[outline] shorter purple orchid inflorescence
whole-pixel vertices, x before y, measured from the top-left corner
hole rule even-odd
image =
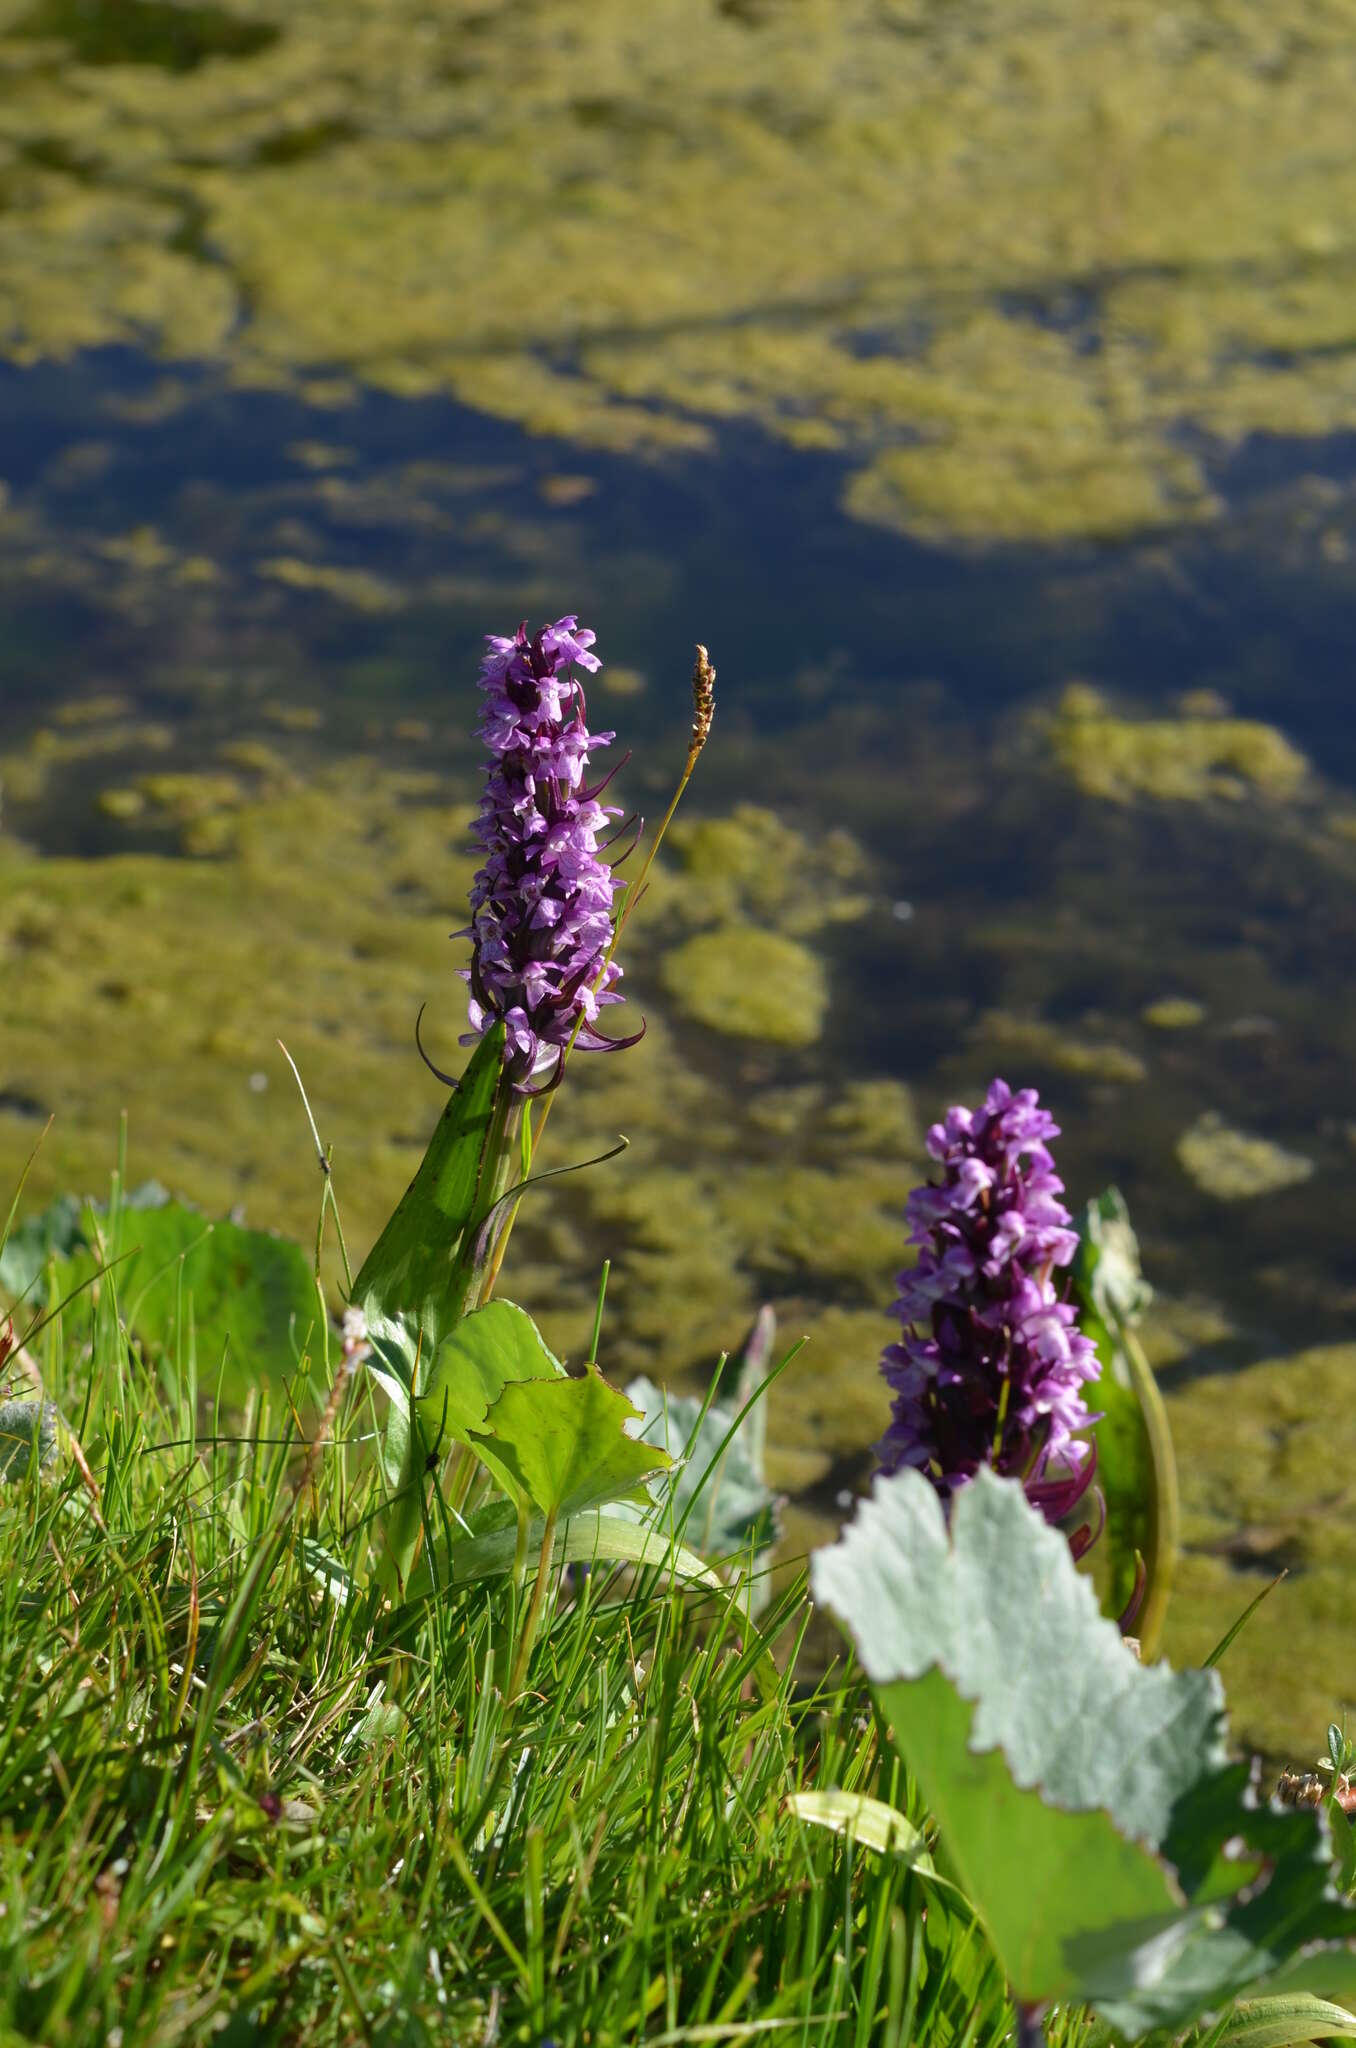
[[[613,742],[614,732],[589,732],[583,690],[573,669],[598,670],[593,634],[568,614],[529,637],[524,622],[513,637],[490,636],[480,678],[485,700],[480,730],[489,754],[474,843],[485,857],[472,885],[471,912],[472,965],[462,973],[471,986],[469,1044],[500,1018],[506,1026],[506,1066],[516,1086],[525,1093],[558,1080],[567,1048],[611,1051],[636,1039],[609,1039],[594,1029],[602,1006],[620,1002],[621,968],[607,958],[613,927],[614,872],[600,856],[600,839],[620,810],[597,800],[610,776],[587,788],[584,773],[591,754]]]
[[[942,1167],[942,1180],[914,1190],[907,1207],[912,1242],[921,1248],[916,1266],[900,1274],[895,1313],[904,1325],[903,1339],[885,1348],[881,1368],[894,1393],[890,1426],[876,1449],[883,1470],[917,1467],[946,1501],[984,1465],[1021,1479],[1032,1502],[1051,1523],[1065,1523],[1084,1500],[1095,1470],[1095,1448],[1078,1434],[1092,1423],[1082,1390],[1099,1372],[1095,1346],[1077,1329],[1075,1309],[1055,1291],[1052,1270],[1070,1265],[1078,1244],[1047,1143],[1059,1130],[1032,1088],[1015,1092],[995,1079],[979,1112],[956,1106],[928,1133],[927,1151]],[[1086,1549],[1101,1525],[1094,1521],[1077,1547]]]

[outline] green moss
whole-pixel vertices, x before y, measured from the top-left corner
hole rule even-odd
[[[1198,1187],[1222,1201],[1248,1200],[1301,1183],[1313,1175],[1313,1161],[1264,1138],[1229,1127],[1215,1112],[1206,1112],[1178,1139],[1177,1156],[1184,1170]]]
[[[1124,804],[1146,797],[1175,802],[1201,802],[1213,797],[1234,801],[1253,795],[1284,801],[1297,795],[1308,776],[1308,761],[1274,728],[1256,721],[1210,717],[1128,720],[1092,707],[1098,700],[1081,687],[1076,697],[1066,692],[1053,728],[1054,757],[1086,794]]]
[[[293,732],[313,732],[324,726],[324,715],[317,707],[275,700],[260,706],[260,716],[282,730]]]
[[[606,664],[598,678],[597,686],[607,695],[622,698],[631,698],[643,694],[647,687],[647,677],[638,670],[621,665]]]
[[[722,1033],[790,1046],[811,1045],[820,1035],[828,1000],[827,978],[821,960],[808,948],[790,937],[746,923],[732,922],[694,936],[665,956],[662,973],[665,988],[682,1013]]]
[[[901,1081],[856,1079],[845,1082],[839,1100],[826,1109],[822,1124],[835,1144],[842,1142],[863,1154],[892,1161],[900,1172],[906,1162],[922,1162],[925,1156],[924,1132],[910,1088]]]

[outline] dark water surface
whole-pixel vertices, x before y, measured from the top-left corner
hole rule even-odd
[[[1262,1326],[1265,1346],[1345,1336],[1356,1295],[1356,1246],[1345,1201],[1356,1107],[1349,1057],[1355,918],[1341,839],[1325,862],[1321,819],[1351,806],[1356,762],[1347,662],[1356,637],[1356,579],[1330,540],[1350,514],[1356,443],[1252,442],[1219,469],[1231,516],[1202,539],[1072,550],[930,548],[850,521],[836,506],[841,464],[772,445],[753,427],[723,429],[720,457],[587,457],[445,401],[362,394],[336,409],[225,387],[192,370],[105,350],[66,365],[0,371],[0,433],[9,520],[0,696],[11,751],[61,707],[116,691],[133,741],[143,715],[174,727],[177,765],[205,760],[261,700],[324,715],[304,751],[429,759],[471,794],[475,669],[481,632],[570,608],[595,625],[608,660],[645,675],[648,687],[604,706],[636,756],[631,786],[663,788],[686,716],[686,651],[700,634],[721,668],[720,723],[692,802],[713,812],[750,797],[814,832],[841,825],[863,838],[896,914],[838,936],[828,1048],[837,1061],[910,1080],[930,1114],[947,1091],[930,1076],[981,1072],[961,1051],[978,1015],[1009,1010],[1078,1037],[1080,1024],[1150,1057],[1158,1086],[1065,1073],[1057,1087],[1080,1183],[1119,1177],[1174,1278],[1208,1275]],[[1214,691],[1238,714],[1277,725],[1318,771],[1299,804],[1098,802],[1055,775],[1027,715],[1052,709],[1071,677],[1094,683],[1131,716],[1170,715],[1189,691]],[[1164,1153],[1195,1104],[1314,1159],[1310,1180],[1257,1203],[1204,1200]],[[164,843],[153,828],[103,814],[92,797],[146,763],[113,747],[53,778],[40,800],[11,799],[8,823],[47,850],[91,854]],[[1138,1014],[1164,992],[1203,1003],[1199,1029],[1154,1032]],[[360,574],[373,586],[301,588],[276,579],[280,562]],[[1306,1276],[1300,1299],[1278,1308],[1264,1257]],[[1035,1049],[995,1061],[1016,1080],[1059,1071]],[[184,559],[211,564],[212,582],[178,581]]]

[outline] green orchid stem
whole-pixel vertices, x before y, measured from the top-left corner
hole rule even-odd
[[[533,1145],[530,1116],[525,1114],[522,1098],[516,1095],[506,1074],[501,1074],[485,1143],[484,1156],[489,1163],[487,1198],[482,1220],[487,1220],[516,1178],[523,1179],[530,1170]],[[492,1247],[482,1276],[473,1276],[473,1290],[465,1305],[467,1309],[486,1305],[491,1299],[521,1200],[521,1193],[513,1202]]]
[[[551,1574],[557,1513],[554,1506],[546,1516],[541,1549],[531,1599],[517,1650],[507,1696],[508,1704],[516,1699],[524,1684]]]
[[[512,1602],[511,1613],[515,1619],[521,1611],[522,1594],[526,1581],[528,1537],[530,1525],[529,1503],[524,1499],[518,1501],[514,1552],[510,1577],[510,1585]],[[512,1697],[512,1673],[517,1667],[517,1659],[513,1655],[511,1637],[504,1645],[501,1663],[499,1647],[495,1651],[496,1668],[501,1672],[510,1674],[504,1686],[506,1700]]]
[[[714,701],[715,673],[704,646],[698,645],[693,680],[694,716],[691,737],[682,773],[666,810],[648,846],[638,875],[630,882],[592,992],[596,994],[615,955],[621,936],[645,889],[650,870],[692,776],[710,730]],[[522,1198],[512,1205],[496,1246],[480,1296],[481,1306],[490,1301]],[[544,1100],[533,1130],[530,1115],[525,1121],[523,1144],[524,1174],[528,1171],[544,1132],[559,1083]],[[561,1076],[584,1022],[581,1014],[567,1042],[561,1064]]]
[[[511,1582],[515,1596],[520,1595],[525,1584],[526,1574],[527,1538],[530,1525],[528,1505],[524,1501],[519,1503],[517,1515],[517,1530]]]

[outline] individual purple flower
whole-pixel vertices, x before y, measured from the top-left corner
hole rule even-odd
[[[1053,1523],[1063,1521],[1082,1500],[1095,1471],[1095,1449],[1077,1435],[1092,1422],[1082,1390],[1099,1372],[1095,1346],[1077,1329],[1075,1307],[1060,1299],[1050,1275],[1072,1261],[1078,1244],[1047,1143],[1059,1130],[1032,1088],[1015,1092],[996,1078],[979,1112],[956,1106],[928,1133],[927,1152],[942,1166],[942,1182],[922,1185],[908,1199],[909,1241],[921,1247],[917,1265],[899,1275],[900,1296],[893,1308],[904,1326],[903,1338],[885,1349],[880,1366],[894,1393],[890,1426],[875,1450],[885,1471],[911,1466],[925,1472],[945,1501],[983,1465],[1021,1479],[1033,1504]],[[1098,1533],[1094,1526],[1074,1546],[1081,1551]]]
[[[607,1039],[594,1029],[602,1006],[619,1002],[620,967],[605,960],[613,932],[614,871],[599,856],[605,845],[600,836],[621,810],[597,801],[610,776],[587,788],[584,773],[592,752],[613,742],[615,733],[588,731],[583,689],[572,670],[598,670],[593,634],[569,614],[528,637],[525,622],[512,638],[489,636],[480,682],[485,697],[480,731],[490,755],[473,844],[485,855],[470,896],[473,949],[471,968],[461,971],[471,986],[469,1044],[499,1019],[505,1023],[507,1069],[522,1091],[558,1080],[568,1045],[607,1051],[636,1041]]]

